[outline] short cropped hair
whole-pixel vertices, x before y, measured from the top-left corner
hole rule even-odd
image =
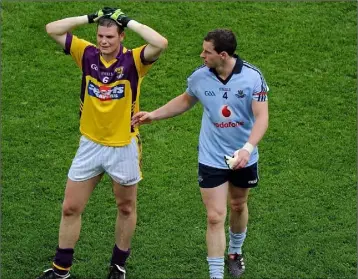
[[[231,57],[234,53],[237,47],[237,43],[235,35],[231,30],[227,29],[216,29],[212,31],[211,31],[205,36],[204,40],[208,42],[212,42],[214,47],[214,49],[217,53],[221,53],[223,51],[227,52]]]
[[[119,34],[121,34],[124,30],[124,28],[118,24],[112,19],[104,17],[103,17],[98,20],[98,26],[103,26],[108,27],[115,26],[113,25],[117,26],[118,35]]]

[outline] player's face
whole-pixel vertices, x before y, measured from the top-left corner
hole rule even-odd
[[[212,42],[204,40],[203,45],[203,50],[200,56],[204,61],[205,65],[210,68],[215,68],[219,66],[222,62],[221,55],[217,53],[214,49],[214,46]]]
[[[119,51],[120,45],[124,37],[124,33],[118,34],[118,31],[117,26],[112,26],[108,27],[104,26],[98,26],[97,33],[97,44],[102,54],[107,55],[115,54]]]

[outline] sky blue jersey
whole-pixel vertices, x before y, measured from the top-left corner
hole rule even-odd
[[[226,80],[222,80],[218,75],[215,69],[211,69],[204,65],[195,70],[188,78],[186,93],[197,98],[203,106],[203,113],[199,141],[199,163],[216,168],[224,169],[228,168],[224,159],[224,155],[232,155],[236,150],[241,148],[248,140],[255,120],[252,109],[252,101],[267,102],[267,93],[269,89],[261,72],[255,67],[235,55],[236,63],[232,73]],[[258,161],[258,150],[256,146],[248,162],[247,167]]]

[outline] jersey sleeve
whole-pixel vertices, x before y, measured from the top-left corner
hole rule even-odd
[[[132,51],[135,64],[139,77],[144,77],[152,66],[155,61],[151,62],[147,61],[145,61],[144,56],[144,50],[147,45],[143,45],[143,46],[133,49]]]
[[[195,93],[196,91],[194,87],[194,81],[193,74],[191,75],[187,78],[187,87],[185,91],[191,96],[196,97],[196,93]]]
[[[254,87],[252,96],[253,100],[260,102],[264,102],[268,100],[267,93],[268,95],[269,88],[262,74],[260,73],[258,73]]]
[[[81,39],[80,39],[76,36],[70,33],[67,33],[66,41],[64,50],[66,54],[70,54],[73,59],[78,66],[82,69],[82,60],[85,50],[88,46],[92,46],[93,44],[85,40]]]

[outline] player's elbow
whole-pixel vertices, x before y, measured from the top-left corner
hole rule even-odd
[[[56,34],[57,36],[56,29],[53,23],[48,23],[45,27],[47,33],[50,37],[55,38]]]
[[[260,110],[255,112],[257,113],[254,113],[255,118],[255,122],[258,122],[260,126],[265,128],[266,129],[268,128],[269,122],[269,116],[268,109],[264,109]]]
[[[161,50],[165,50],[168,46],[168,40],[166,38],[162,37],[159,43],[159,47]]]
[[[50,22],[52,23],[48,23],[45,27],[47,34],[52,37],[59,35],[58,28],[55,23],[56,22]]]
[[[265,132],[266,132],[269,126],[269,119],[268,114],[262,121],[262,125]]]
[[[257,119],[259,121],[260,125],[266,129],[268,128],[269,123],[269,119],[268,114],[262,114],[264,115],[260,115]]]
[[[51,23],[48,23],[45,27],[47,34],[50,35],[53,33],[53,29]]]
[[[264,134],[267,130],[269,125],[269,121],[268,114],[262,114],[255,117],[255,125],[257,125]]]

